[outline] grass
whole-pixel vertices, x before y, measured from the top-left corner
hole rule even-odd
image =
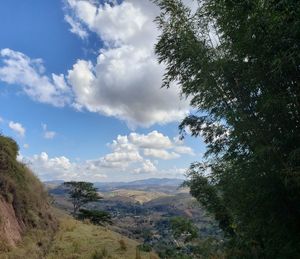
[[[42,227],[47,228],[51,226],[55,228],[55,219],[53,219],[49,208],[48,195],[44,188],[43,184],[38,179],[28,168],[26,165],[17,161],[18,146],[14,140],[0,135],[0,195],[5,201],[13,205],[18,220],[23,222],[26,227]]]
[[[32,259],[37,259],[44,258],[44,257],[48,250],[51,244],[53,235],[47,231],[46,230],[42,230],[33,229],[29,231],[28,231],[23,238],[22,242],[16,247],[10,247],[5,253],[3,250],[0,254],[0,259],[21,259],[25,258]]]
[[[60,212],[59,219],[59,229],[54,236],[49,236],[46,232],[40,231],[30,231],[24,238],[23,242],[18,247],[14,248],[8,252],[0,254],[0,259],[21,259],[25,258],[36,259],[56,259],[60,258],[67,259],[146,259],[159,258],[153,253],[139,251],[138,248],[139,243],[133,240],[127,238],[115,232],[111,231],[104,227],[93,225],[87,222],[83,222],[75,220],[69,216]]]
[[[64,258],[69,259],[81,258],[84,259],[100,258],[123,259],[136,259],[136,250],[139,243],[133,240],[127,238],[115,232],[108,230],[107,228],[77,221],[69,217],[65,217],[61,219],[60,229],[56,235],[48,254],[45,258],[50,259]],[[150,253],[141,252],[141,258],[146,259],[150,259]]]
[[[13,208],[13,214],[6,209],[5,212],[9,213],[10,220],[15,219],[21,227],[20,232],[25,238],[23,243],[27,243],[26,238],[30,237],[33,233],[38,237],[40,233],[47,233],[48,238],[53,234],[57,227],[57,222],[51,211],[48,200],[48,195],[42,184],[34,174],[24,164],[17,161],[18,145],[13,139],[5,137],[0,134],[0,198],[2,202],[7,204]],[[8,236],[4,231],[0,231],[0,254],[2,254],[8,250],[11,250],[10,247],[4,247],[8,242]],[[0,229],[4,229],[5,221],[0,220]],[[43,242],[39,244],[39,250],[43,251],[44,239]],[[7,225],[8,231],[9,233],[13,230]],[[0,210],[0,217],[1,219],[4,213]],[[42,239],[45,235],[41,235]]]
[[[83,222],[77,221],[58,210],[53,214],[54,209],[50,207],[48,200],[48,196],[43,186],[40,182],[25,165],[17,161],[18,146],[13,140],[0,135],[0,198],[11,205],[15,213],[13,216],[22,226],[22,242],[15,247],[11,247],[7,246],[6,238],[3,232],[4,224],[0,210],[0,259],[61,259],[101,259],[105,258],[116,259],[143,259],[156,258],[155,255],[145,252],[137,252],[137,247],[139,243],[123,236],[104,227],[93,225],[87,222]]]

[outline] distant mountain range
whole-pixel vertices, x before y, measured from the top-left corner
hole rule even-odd
[[[184,180],[176,178],[148,178],[150,179],[139,180],[128,182],[96,182],[94,183],[95,187],[99,189],[99,191],[103,192],[112,191],[118,189],[125,189],[148,190],[153,190],[157,191],[162,189],[166,191],[173,191],[177,189],[183,182]],[[53,181],[47,181],[43,183],[50,189],[57,189],[57,187],[61,185],[64,181],[60,180],[57,180]],[[62,191],[63,191],[64,188],[58,188]]]
[[[64,180],[52,180],[48,181],[43,181],[43,182],[46,186],[50,186],[48,185],[52,186],[53,184],[53,186],[58,185],[62,185],[60,184],[64,183]]]
[[[121,188],[148,187],[157,187],[161,186],[163,187],[167,186],[178,187],[183,183],[183,179],[171,178],[148,178],[150,179],[138,180],[130,182],[109,182],[111,183],[105,182],[96,182],[95,185],[98,188],[119,188],[117,189]]]

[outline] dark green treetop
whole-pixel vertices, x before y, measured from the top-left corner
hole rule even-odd
[[[103,198],[97,193],[97,188],[93,187],[93,183],[80,181],[79,182],[73,181],[69,181],[71,182],[65,182],[64,184],[68,189],[69,196],[71,201],[72,201],[73,207],[73,214],[76,215],[79,209],[84,205],[90,202],[98,201],[98,200]]]
[[[175,238],[179,238],[183,237],[184,241],[184,242],[188,242],[198,237],[198,234],[196,226],[194,225],[192,221],[183,217],[174,217],[170,220],[172,232]]]

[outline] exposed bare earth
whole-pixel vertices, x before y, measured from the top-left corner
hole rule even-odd
[[[15,246],[17,242],[19,242],[21,239],[22,228],[20,223],[18,221],[13,208],[12,204],[9,203],[0,198],[0,230],[1,236],[0,234],[0,239],[5,242],[5,241],[11,246]]]

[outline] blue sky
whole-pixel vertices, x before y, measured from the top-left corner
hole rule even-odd
[[[26,1],[10,0],[2,0],[0,11],[2,21],[0,26],[0,128],[3,134],[11,136],[16,139],[20,146],[20,159],[29,165],[42,180],[63,179],[68,180],[113,181],[126,181],[154,177],[183,177],[185,170],[192,161],[200,160],[205,149],[201,140],[188,137],[183,141],[178,141],[178,123],[191,110],[187,101],[179,98],[179,87],[174,85],[171,89],[160,89],[164,67],[158,64],[153,49],[158,33],[153,20],[158,11],[154,5],[145,0],[112,1],[78,0],[54,0],[48,1],[30,0]]]

